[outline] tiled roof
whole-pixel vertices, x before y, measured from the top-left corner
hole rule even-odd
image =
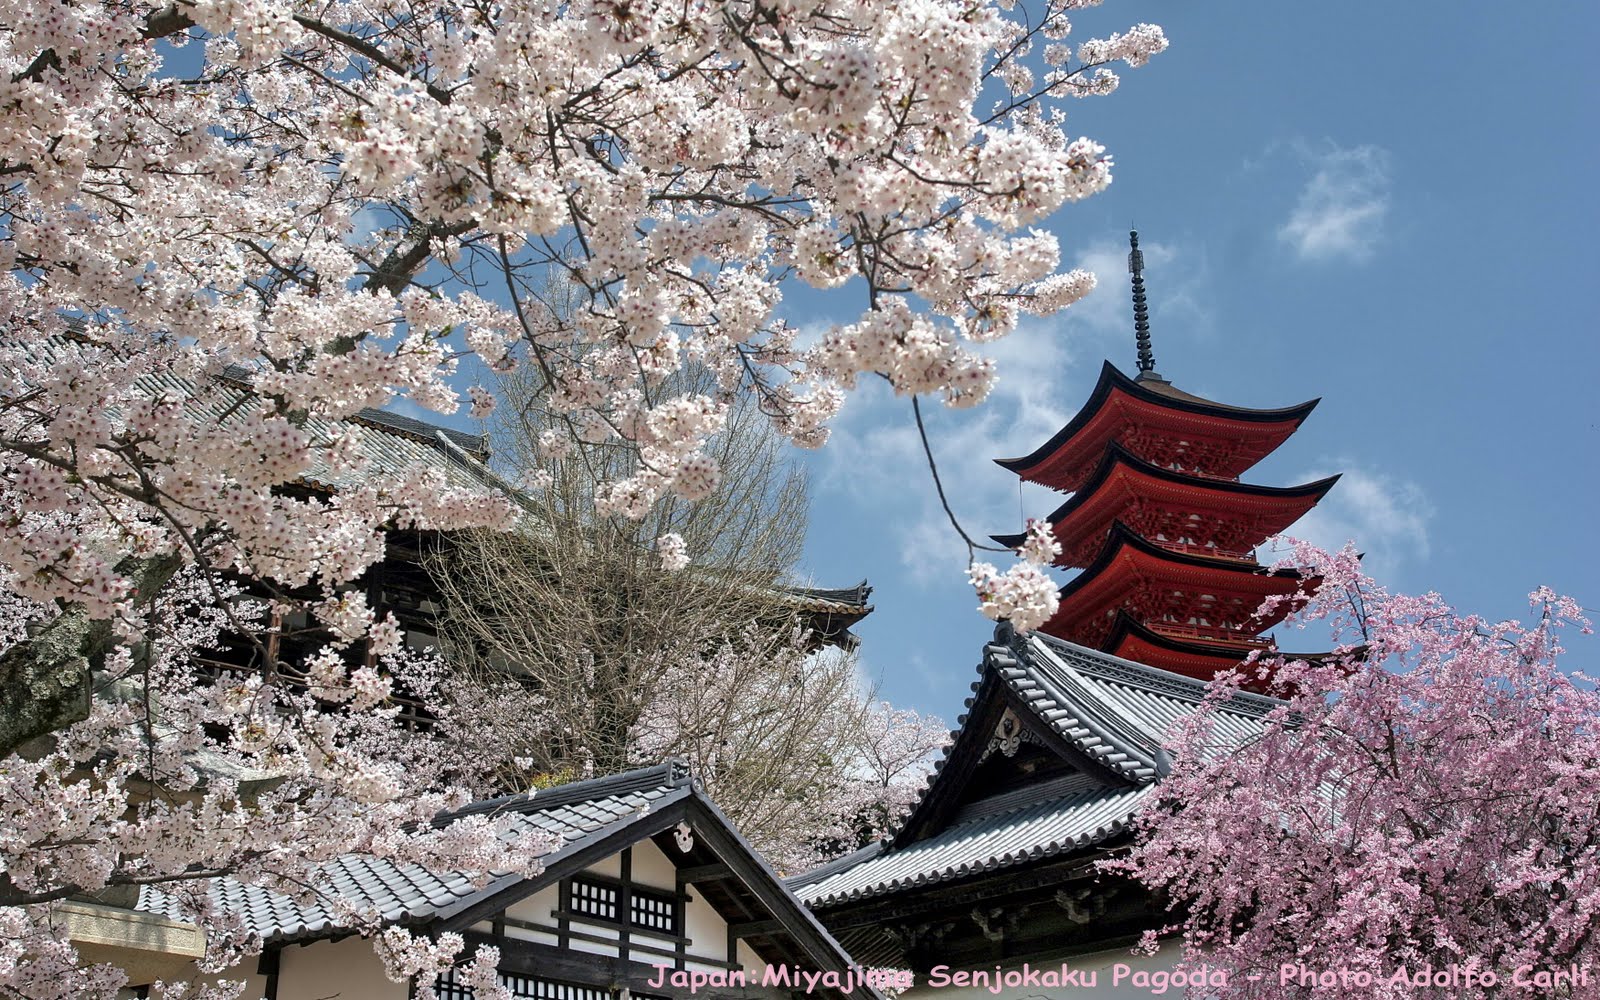
[[[268,942],[316,937],[338,929],[331,896],[355,907],[380,913],[385,923],[425,921],[466,898],[498,889],[519,877],[500,873],[486,886],[476,887],[461,873],[434,874],[418,866],[352,854],[324,864],[316,889],[324,898],[304,902],[280,892],[226,878],[210,882],[210,900],[223,911],[240,917],[246,929]],[[527,795],[510,796],[474,804],[460,813],[515,813],[510,838],[544,834],[559,839],[559,846],[543,856],[547,865],[583,842],[588,842],[630,822],[667,803],[690,794],[689,774],[681,763],[670,763],[562,786]],[[177,898],[158,888],[143,887],[137,908],[177,919],[187,919]]]
[[[788,603],[800,610],[842,614],[863,615],[873,610],[868,601],[873,588],[864,580],[853,587],[845,588],[780,587],[774,588]]]
[[[1075,747],[1128,780],[1146,782],[1156,778],[1159,749],[1177,722],[1193,713],[1205,697],[1206,682],[1140,664],[1035,632],[1007,646],[990,646],[988,659],[1009,688],[1043,721]],[[1256,720],[1278,703],[1269,698],[1240,693],[1216,717],[1217,734],[1227,741],[1246,739],[1259,729]]]
[[[883,843],[788,881],[808,906],[823,907],[965,877],[1088,848],[1121,834],[1152,794],[1162,768],[1161,748],[1175,725],[1198,710],[1206,694],[1205,682],[1129,661],[1039,633],[1017,636],[1004,625],[986,650],[981,672],[990,673],[1051,731],[1104,768],[1104,774],[1081,771],[967,804],[942,829],[908,843]],[[1221,743],[1245,739],[1259,731],[1260,717],[1280,703],[1258,695],[1238,694],[1215,714],[1216,731]],[[930,791],[941,779],[936,771]]]
[[[421,469],[438,469],[451,487],[480,491],[505,492],[503,486],[485,465],[489,453],[486,439],[387,411],[365,408],[349,418],[335,420],[314,416],[308,417],[302,428],[313,441],[330,439],[334,434],[353,434],[366,468],[355,470],[332,469],[317,456],[300,478],[307,485],[334,490],[355,486],[377,475],[397,475]],[[193,384],[169,375],[147,379],[153,389],[160,387],[183,395],[191,409],[211,412],[218,416],[244,413],[259,406],[259,400],[251,390],[249,372],[237,366],[232,366],[205,391],[198,391]]]
[[[1315,399],[1292,406],[1277,408],[1252,408],[1220,403],[1179,390],[1153,373],[1142,373],[1138,378],[1130,378],[1109,362],[1105,361],[1090,398],[1073,418],[1044,443],[1026,456],[994,460],[1003,467],[1016,472],[1040,464],[1092,421],[1115,388],[1137,398],[1145,398],[1181,410],[1260,423],[1299,422],[1304,420],[1320,401]]]
[[[383,410],[367,408],[345,419],[307,418],[302,429],[315,441],[328,439],[334,433],[353,433],[359,454],[367,461],[362,471],[333,470],[316,458],[300,478],[306,485],[326,489],[347,488],[375,475],[407,473],[422,468],[440,470],[451,487],[476,491],[510,492],[486,466],[489,455],[487,439]],[[180,400],[191,413],[213,417],[226,426],[262,405],[251,388],[255,376],[248,368],[232,364],[219,374],[201,381],[166,373],[145,374],[134,383],[152,396],[165,395]],[[40,360],[59,365],[72,365],[80,344],[75,335],[81,324],[69,320],[69,335],[37,341],[32,346]]]
[[[809,883],[791,882],[791,886],[807,905],[824,906],[958,878],[1068,853],[1103,841],[1123,831],[1154,785],[1097,787],[958,823],[933,836]]]

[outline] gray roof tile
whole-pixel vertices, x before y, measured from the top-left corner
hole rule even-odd
[[[379,912],[385,922],[422,920],[480,890],[461,872],[432,873],[419,866],[363,855],[345,855],[323,865],[316,898],[304,901],[284,892],[227,878],[210,881],[209,900],[222,911],[239,916],[246,929],[267,941],[300,939],[337,927],[335,899],[359,909]],[[612,776],[474,804],[460,813],[511,813],[515,818],[509,838],[554,832],[563,838],[563,844],[544,856],[548,863],[576,842],[633,819],[673,793],[690,787],[687,772],[680,763],[670,763]],[[156,886],[142,887],[137,908],[176,919],[189,919],[180,898]]]
[[[1153,784],[1085,790],[951,826],[934,836],[881,855],[794,890],[808,905],[823,906],[958,878],[1069,852],[1098,843],[1124,830],[1139,807],[1153,792]]]
[[[1126,830],[1139,809],[1154,797],[1159,752],[1178,724],[1198,710],[1207,693],[1206,683],[1039,634],[1017,636],[1002,628],[996,643],[987,647],[981,671],[990,671],[1053,731],[1106,769],[1104,773],[1078,773],[970,803],[942,830],[910,843],[879,845],[790,880],[790,885],[809,906],[828,906],[953,879],[1091,847]],[[1262,716],[1282,703],[1260,696],[1240,693],[1219,707],[1214,720],[1220,743],[1241,741],[1260,731]]]

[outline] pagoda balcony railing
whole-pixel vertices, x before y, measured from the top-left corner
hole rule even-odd
[[[1161,634],[1174,638],[1219,641],[1248,646],[1254,648],[1270,648],[1272,644],[1271,640],[1258,637],[1239,629],[1234,629],[1223,626],[1206,626],[1157,621],[1146,622],[1149,628]]]
[[[1198,466],[1185,464],[1181,462],[1171,462],[1161,463],[1151,463],[1156,464],[1171,471],[1207,480],[1232,483],[1239,483],[1241,478],[1237,475],[1227,475],[1208,471]]]
[[[1236,475],[1223,475],[1202,470],[1197,468],[1178,466],[1171,466],[1173,470],[1202,479],[1213,481],[1231,483],[1240,483],[1240,477]]]
[[[1210,557],[1225,558],[1245,562],[1256,562],[1253,551],[1241,551],[1162,539],[1150,539],[1157,545],[1170,550]]]

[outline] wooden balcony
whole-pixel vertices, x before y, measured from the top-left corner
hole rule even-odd
[[[1152,543],[1169,550],[1206,557],[1224,558],[1242,562],[1257,563],[1253,551],[1240,551],[1168,540],[1150,539]]]
[[[1145,623],[1151,630],[1172,638],[1195,641],[1224,642],[1249,648],[1271,648],[1273,644],[1271,640],[1254,636],[1242,630],[1229,628],[1222,626],[1207,626],[1158,621],[1152,621]]]

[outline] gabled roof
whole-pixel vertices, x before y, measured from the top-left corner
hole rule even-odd
[[[750,908],[771,916],[750,937],[758,952],[773,946],[784,960],[844,972],[852,960],[693,781],[681,760],[668,763],[524,794],[487,800],[437,819],[438,824],[466,814],[512,815],[514,823],[506,836],[553,838],[556,846],[542,856],[543,871],[531,878],[501,872],[477,889],[460,872],[431,873],[415,865],[398,865],[385,859],[358,855],[341,857],[323,866],[315,888],[327,901],[336,896],[354,907],[380,914],[383,923],[412,925],[439,931],[462,930],[628,846],[687,823],[693,835],[686,859],[701,869],[716,868],[701,893],[724,901],[735,888]],[[238,915],[245,928],[271,946],[348,934],[326,902],[301,902],[273,890],[222,877],[206,884],[210,902],[225,914]],[[179,919],[188,919],[179,897],[162,888],[143,886],[137,909]],[[859,1000],[882,1000],[873,988],[859,983],[850,993]]]
[[[916,807],[892,840],[790,880],[790,884],[812,908],[827,908],[1058,857],[1116,841],[1149,798],[1165,766],[1163,744],[1178,724],[1198,710],[1206,696],[1206,682],[1149,667],[1035,632],[1020,636],[1003,623],[986,649],[968,711]],[[991,748],[996,720],[1007,707],[1027,716],[1030,723],[1053,735],[1052,744],[1079,767],[1075,772],[974,801],[973,774]],[[1259,731],[1262,717],[1281,703],[1242,692],[1223,704],[1215,715],[1216,733],[1225,741],[1245,740]]]
[[[335,935],[343,929],[335,918],[332,896],[358,908],[376,911],[385,923],[422,924],[458,909],[466,902],[521,879],[503,872],[479,889],[457,871],[435,874],[417,866],[364,855],[346,855],[323,865],[317,891],[328,899],[300,902],[285,893],[224,878],[209,882],[209,899],[227,914],[239,916],[245,928],[271,945]],[[691,794],[689,774],[683,764],[670,763],[526,794],[482,801],[446,818],[473,813],[512,813],[516,818],[508,837],[540,836],[557,838],[558,845],[544,856],[546,868],[558,858]],[[177,919],[187,919],[180,900],[160,887],[142,887],[137,908]]]
[[[1266,409],[1245,408],[1220,403],[1179,390],[1164,380],[1147,375],[1131,379],[1106,360],[1089,399],[1076,415],[1047,441],[1027,455],[1018,458],[996,459],[996,463],[1026,479],[1042,482],[1049,477],[1049,468],[1064,463],[1075,467],[1084,459],[1092,460],[1113,430],[1106,426],[1090,440],[1075,443],[1084,454],[1068,462],[1058,454],[1094,424],[1106,405],[1120,399],[1140,408],[1146,417],[1155,417],[1164,413],[1185,423],[1221,422],[1235,428],[1256,425],[1266,439],[1246,454],[1239,467],[1232,470],[1234,476],[1272,450],[1308,416],[1320,400],[1312,400],[1289,407]],[[1075,489],[1075,484],[1057,487]]]

